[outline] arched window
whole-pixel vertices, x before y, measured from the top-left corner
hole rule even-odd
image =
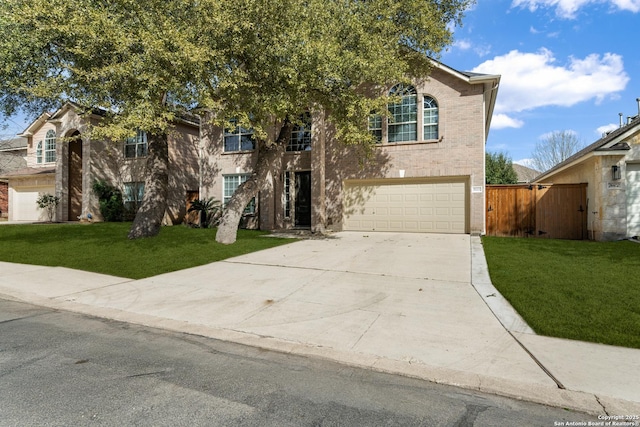
[[[432,98],[425,95],[423,105],[423,140],[433,140],[438,139],[438,106],[436,101]]]
[[[391,114],[388,125],[388,143],[407,141],[417,141],[417,96],[415,87],[410,85],[406,86],[403,84],[397,84],[390,90],[389,95],[394,96],[401,96],[400,103],[388,104],[388,109]]]
[[[49,130],[46,135],[44,143],[44,162],[47,163],[56,162],[56,135],[53,130]]]
[[[36,160],[38,164],[41,164],[43,161],[43,143],[44,142],[40,141],[37,143],[36,154]]]

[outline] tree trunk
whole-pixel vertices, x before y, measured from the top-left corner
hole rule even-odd
[[[168,135],[165,133],[158,135],[148,135],[148,156],[146,162],[146,174],[143,198],[141,205],[137,212],[128,236],[129,239],[134,239],[148,237],[153,237],[159,233],[162,222],[167,206],[168,184]]]
[[[223,244],[231,244],[235,242],[237,237],[237,230],[245,208],[254,196],[256,197],[260,189],[265,188],[267,184],[267,180],[270,172],[279,173],[281,168],[282,160],[293,126],[291,122],[286,120],[281,129],[278,137],[275,143],[270,144],[262,143],[258,144],[258,159],[255,168],[250,178],[238,187],[230,200],[225,207],[221,219],[216,236],[216,241]]]

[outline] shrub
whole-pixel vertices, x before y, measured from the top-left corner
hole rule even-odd
[[[195,200],[191,202],[191,206],[189,207],[188,212],[192,212],[194,211],[199,212],[199,228],[206,228],[211,225],[215,225],[215,219],[220,212],[222,207],[221,203],[213,198],[208,198],[210,199]]]
[[[100,211],[103,217],[104,221],[111,222],[118,222],[123,221],[125,210],[121,191],[115,187],[110,185],[103,181],[96,180],[93,185],[93,191],[98,197],[99,201]]]
[[[36,201],[38,207],[45,210],[47,216],[48,222],[52,222],[55,215],[55,211],[58,204],[59,204],[60,198],[50,194],[46,193],[40,195]]]

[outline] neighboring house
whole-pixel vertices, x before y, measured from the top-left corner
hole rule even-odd
[[[26,167],[27,140],[19,137],[0,141],[0,176],[8,172]],[[0,179],[0,219],[6,219],[8,216],[8,181]]]
[[[282,166],[269,181],[268,190],[260,192],[247,208],[245,216],[246,226],[270,230],[277,229],[304,228],[314,231],[335,230],[428,232],[445,233],[485,233],[484,176],[485,145],[496,97],[500,76],[461,72],[435,62],[430,76],[409,86],[396,85],[387,89],[400,97],[402,102],[388,106],[393,118],[369,117],[369,130],[380,140],[368,162],[361,148],[346,146],[336,139],[323,111],[314,110],[302,116],[304,125],[296,126],[291,135]],[[256,147],[250,129],[237,128],[226,130],[208,126],[205,130],[208,151],[204,167],[203,193],[224,202],[228,201],[237,187],[251,174],[256,160]]]
[[[589,239],[604,241],[640,236],[640,105],[639,114],[617,129],[605,135],[600,139],[536,178],[535,182],[543,184],[580,183],[587,183],[588,218],[587,223]]]
[[[88,132],[88,127],[102,119],[99,110],[88,118],[79,116],[79,107],[69,101],[53,114],[44,113],[28,126],[21,136],[27,140],[26,168],[2,174],[0,178],[8,181],[9,203],[9,220],[22,221],[36,221],[45,219],[43,212],[37,208],[36,201],[40,194],[48,193],[61,197],[55,219],[59,221],[75,221],[91,217],[100,221],[99,201],[91,189],[95,180],[102,180],[122,190],[126,206],[135,207],[142,197],[144,186],[147,145],[146,133],[139,131],[135,138],[119,142],[92,140]],[[169,136],[169,154],[170,158],[168,208],[164,221],[165,225],[181,222],[186,212],[186,199],[198,191],[198,161],[199,123],[191,120],[178,120]]]
[[[540,173],[540,172],[528,167],[519,164],[513,163],[512,165],[515,172],[516,172],[518,183],[529,183],[535,179]]]

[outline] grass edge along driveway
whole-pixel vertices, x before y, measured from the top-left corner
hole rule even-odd
[[[238,241],[231,245],[222,245],[215,241],[216,229],[200,229],[183,226],[163,227],[158,236],[152,238],[133,240],[126,239],[131,223],[97,223],[87,224],[74,223],[70,224],[8,224],[0,225],[0,261],[48,266],[59,266],[133,279],[140,279],[160,274],[189,268],[293,242],[296,240],[271,237],[264,237],[268,232],[249,230],[238,230]]]
[[[603,242],[497,237],[484,236],[482,240],[492,283],[538,334],[556,337],[635,348],[640,348],[640,244],[628,241]]]

